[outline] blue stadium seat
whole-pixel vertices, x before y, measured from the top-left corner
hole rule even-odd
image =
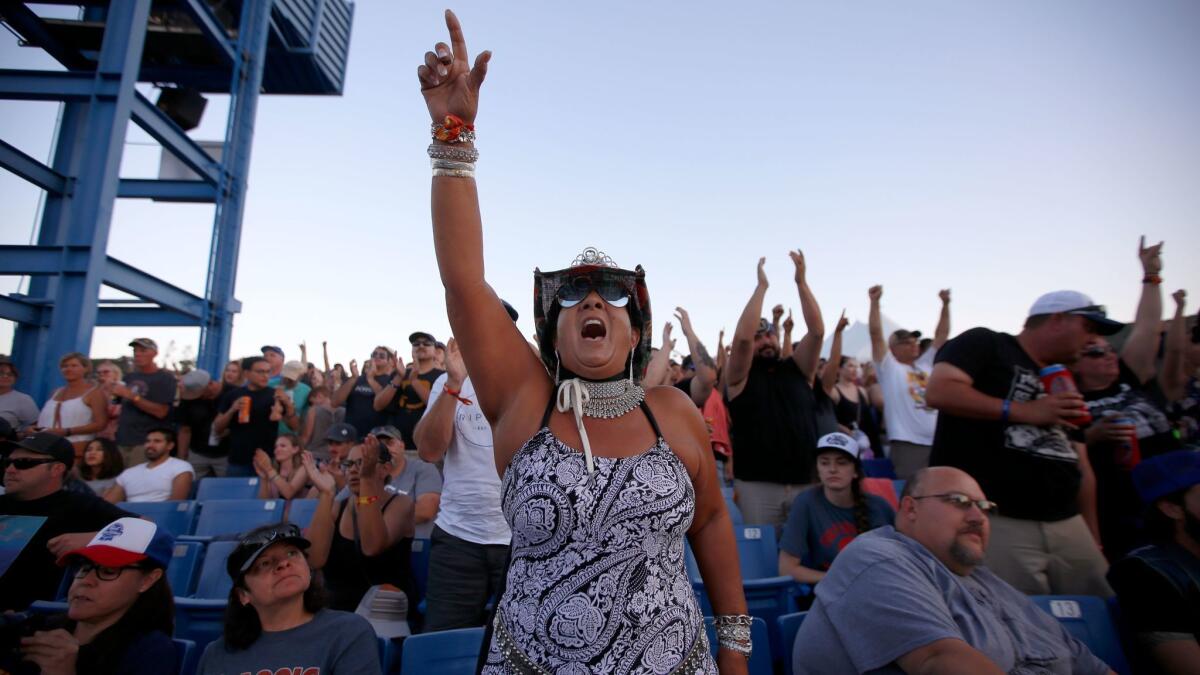
[[[180,500],[176,501],[152,502],[118,502],[118,507],[152,521],[159,527],[176,537],[191,534],[199,510],[196,502],[189,500]]]
[[[414,538],[411,548],[410,561],[414,579],[417,587],[418,597],[418,603],[424,600],[427,586],[431,544],[431,539]]]
[[[794,675],[792,654],[796,637],[805,617],[808,612],[796,612],[780,616],[777,620],[783,654],[783,669],[784,675]]]
[[[724,487],[723,485],[720,489],[725,499],[731,501],[734,499],[734,487]]]
[[[740,526],[745,524],[743,515],[735,502],[730,498],[726,498],[725,501],[732,523],[735,527]]]
[[[281,522],[284,511],[284,499],[219,499],[201,503],[201,510],[193,534],[198,537],[213,537],[223,535],[236,535],[262,525]]]
[[[749,675],[773,675],[771,652],[769,645],[768,628],[766,623],[763,619],[756,617],[752,620],[751,631],[751,638],[753,647],[748,666]],[[705,622],[709,644],[715,659],[719,647],[716,637],[715,627],[711,617],[706,617]]]
[[[483,626],[419,634],[406,638],[402,646],[401,673],[407,674],[435,673],[439,675],[473,675],[479,654],[483,647],[482,643],[484,632]]]
[[[187,596],[191,594],[204,556],[204,546],[201,542],[187,541],[180,541],[175,544],[171,560],[166,571],[168,581],[174,595],[181,596]]]
[[[200,653],[212,641],[221,635],[223,628],[224,613],[232,583],[225,569],[225,561],[238,544],[233,541],[215,541],[207,546],[199,578],[191,597],[175,596],[176,612],[176,637],[194,641]]]
[[[864,471],[867,477],[878,478],[888,478],[893,479],[897,478],[894,467],[890,459],[886,458],[881,458],[877,459],[868,459],[862,461]]]
[[[208,477],[200,480],[197,488],[196,501],[231,499],[251,499],[257,497],[259,486],[259,477]]]
[[[901,479],[894,479],[893,482],[894,491],[898,502],[906,484],[906,481]]]
[[[1122,675],[1127,675],[1131,670],[1120,643],[1108,606],[1103,598],[1091,596],[1065,595],[1043,595],[1029,597],[1036,605],[1057,619],[1069,633],[1082,642],[1099,658],[1109,665],[1113,670]]]
[[[288,502],[285,520],[295,524],[303,530],[309,527],[315,513],[318,499],[293,499]]]
[[[178,669],[178,675],[194,675],[198,665],[199,655],[194,642],[190,640],[176,639],[172,639],[176,649]]]
[[[66,613],[68,609],[68,603],[65,601],[34,601],[27,609],[28,612],[37,614],[46,615],[59,614]]]

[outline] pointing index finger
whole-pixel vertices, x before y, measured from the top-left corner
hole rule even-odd
[[[451,40],[451,47],[455,58],[463,59],[467,59],[467,49],[465,40],[460,23],[453,11],[446,9],[446,22]]]

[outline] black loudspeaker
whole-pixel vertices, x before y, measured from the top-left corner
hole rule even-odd
[[[190,88],[163,88],[156,103],[157,107],[185,131],[196,128],[200,123],[207,101],[198,91]]]

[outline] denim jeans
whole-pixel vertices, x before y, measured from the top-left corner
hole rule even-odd
[[[509,546],[476,544],[454,536],[435,526],[432,533],[426,604],[425,632],[484,625],[487,619],[486,604],[502,591],[509,553]]]

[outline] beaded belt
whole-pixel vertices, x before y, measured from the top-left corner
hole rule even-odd
[[[533,662],[519,647],[509,634],[498,612],[494,620],[494,635],[501,655],[506,665],[520,675],[552,675],[547,669]],[[671,675],[700,671],[709,651],[706,631],[703,622],[699,627],[691,648],[685,658],[671,671]]]

